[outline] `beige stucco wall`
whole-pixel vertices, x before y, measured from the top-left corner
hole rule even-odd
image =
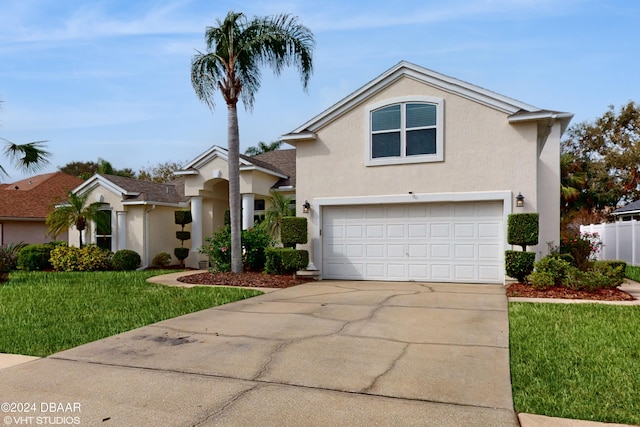
[[[532,205],[536,204],[536,124],[514,126],[510,125],[506,114],[463,98],[430,87],[411,79],[404,78],[317,132],[317,141],[297,143],[297,199],[302,200],[329,196],[378,195],[382,194],[456,192],[503,190],[521,191]],[[368,141],[365,107],[387,99],[415,95],[433,96],[444,99],[444,162],[376,166],[365,166],[366,149]]]
[[[0,226],[1,235],[0,244],[4,245],[14,243],[14,244],[22,242],[30,244],[37,244],[49,242],[56,240],[59,241],[67,241],[67,234],[64,233],[56,237],[47,234],[47,227],[44,220],[32,221],[0,220],[1,228]]]
[[[540,159],[537,146],[538,126],[535,121],[510,124],[508,114],[457,95],[452,94],[406,77],[379,92],[332,122],[315,131],[317,139],[295,143],[297,151],[297,202],[322,198],[345,197],[345,204],[350,203],[351,198],[365,196],[389,196],[415,194],[494,192],[512,192],[504,212],[541,212],[541,245],[530,250],[546,252],[546,241],[556,239],[559,232],[559,206],[556,210],[558,181],[556,175],[558,161],[559,125],[547,144]],[[444,99],[444,161],[439,162],[391,165],[365,166],[368,143],[368,107],[386,100],[411,96],[426,96]],[[312,212],[309,216],[310,237],[318,236],[319,212]],[[525,207],[516,209],[514,197],[520,192],[525,196]],[[539,173],[546,173],[546,179],[540,179]],[[539,203],[539,197],[545,197],[545,203]]]

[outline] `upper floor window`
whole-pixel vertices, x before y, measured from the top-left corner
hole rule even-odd
[[[383,104],[377,104],[368,109],[369,118],[369,131],[367,165],[439,161],[443,161],[443,113],[442,100],[433,98],[417,97],[405,101],[387,102]]]

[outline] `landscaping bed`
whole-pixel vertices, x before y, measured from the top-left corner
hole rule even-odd
[[[632,296],[622,290],[615,288],[605,288],[590,290],[592,291],[580,290],[580,291],[558,286],[549,287],[541,289],[537,289],[529,285],[518,283],[514,283],[507,286],[506,293],[508,297],[541,298],[572,299],[593,300],[616,301],[631,301],[635,299]]]
[[[311,278],[296,277],[293,275],[280,275],[266,274],[259,272],[244,272],[239,274],[235,274],[230,272],[218,272],[214,273],[209,272],[205,273],[200,273],[179,277],[178,281],[191,284],[213,285],[228,286],[270,288],[285,288],[315,280]]]

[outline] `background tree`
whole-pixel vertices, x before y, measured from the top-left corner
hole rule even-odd
[[[229,199],[231,222],[231,255],[232,273],[242,273],[241,232],[241,206],[239,182],[239,136],[237,110],[237,103],[240,98],[246,109],[252,110],[255,95],[260,86],[261,80],[260,66],[267,65],[278,75],[285,66],[295,66],[300,73],[303,86],[306,89],[312,70],[312,52],[314,41],[311,31],[299,23],[297,18],[286,14],[269,17],[255,17],[248,21],[242,13],[230,11],[223,21],[217,20],[217,27],[207,27],[205,34],[206,53],[199,52],[193,57],[191,65],[191,77],[192,85],[198,98],[213,110],[215,103],[215,94],[219,89],[227,106],[228,126]]]
[[[561,172],[563,183],[561,200],[563,223],[598,222],[607,218],[611,211],[620,205],[640,199],[640,106],[630,101],[616,113],[613,105],[599,118],[592,122],[582,122],[571,127],[562,145]],[[569,188],[578,189],[578,194]]]
[[[263,143],[265,142],[260,141],[257,146],[253,147],[254,146],[250,147],[245,151],[245,155],[249,156],[253,156],[261,154],[272,151],[278,150],[282,146],[282,141],[274,141],[269,144]]]
[[[58,166],[59,171],[79,178],[84,180],[88,179],[97,173],[120,176],[131,178],[136,178],[136,173],[129,168],[121,169],[114,169],[111,163],[101,158],[99,158],[97,162],[90,161],[84,162],[78,161],[70,162],[63,166]]]
[[[159,183],[163,183],[171,181],[175,179],[174,172],[183,168],[186,162],[176,161],[170,161],[151,166],[152,165],[140,169],[137,175],[140,180]]]
[[[106,229],[108,225],[108,220],[100,209],[102,203],[96,202],[86,205],[89,194],[80,195],[70,192],[67,199],[58,204],[52,212],[47,217],[45,222],[48,227],[48,233],[56,237],[62,232],[68,230],[71,226],[75,226],[79,233],[79,245],[81,249],[83,245],[82,234],[89,222],[96,222],[98,228]]]

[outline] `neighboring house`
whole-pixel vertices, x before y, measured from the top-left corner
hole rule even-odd
[[[194,267],[207,258],[198,252],[205,238],[224,224],[225,213],[228,209],[228,158],[226,149],[214,146],[175,173],[178,179],[169,183],[154,183],[116,176],[96,174],[73,191],[79,194],[90,193],[88,203],[101,202],[104,210],[109,212],[110,223],[106,230],[97,230],[94,223],[85,230],[84,241],[115,251],[122,249],[134,250],[141,256],[144,265],[150,265],[154,256],[163,251],[173,254],[173,249],[181,245],[175,234],[181,228],[174,222],[174,211],[187,209],[191,211],[193,220],[184,230],[191,232],[191,239],[184,244],[192,249],[186,261],[187,266]],[[252,227],[256,218],[267,208],[271,190],[280,191],[290,196],[295,197],[295,149],[264,153],[255,157],[240,156],[240,172],[243,214],[242,223],[244,229]],[[76,229],[69,229],[69,243],[78,246],[79,235]]]
[[[296,147],[297,163],[296,197],[299,202],[309,201],[309,224],[311,260],[324,279],[346,279],[443,282],[504,283],[504,251],[509,248],[506,237],[507,216],[514,212],[540,212],[540,244],[532,249],[544,255],[548,242],[559,243],[560,201],[559,161],[560,139],[573,114],[541,109],[407,62],[401,62],[375,79],[283,137],[283,141]],[[518,193],[524,196],[524,207],[515,207]]]
[[[318,269],[322,279],[342,279],[487,283],[504,283],[504,251],[509,248],[506,236],[507,216],[513,212],[538,212],[540,216],[540,244],[532,249],[543,255],[549,242],[559,243],[560,205],[560,138],[573,116],[567,113],[545,110],[403,61],[281,139],[297,149],[280,150],[240,159],[240,185],[243,228],[247,229],[268,206],[269,191],[280,191],[297,199],[297,214],[309,218],[310,269]],[[226,149],[213,146],[175,174],[181,179],[171,184],[152,184],[119,177],[96,175],[75,190],[80,193],[91,192],[90,201],[101,201],[111,213],[111,234],[98,236],[94,226],[87,231],[86,242],[104,242],[114,250],[127,248],[138,252],[146,265],[162,250],[171,253],[178,244],[173,214],[176,209],[191,209],[193,221],[187,229],[191,232],[189,266],[195,266],[205,257],[197,252],[205,238],[223,224],[228,205],[228,158]],[[516,206],[517,195],[524,196],[523,207]],[[77,243],[77,236],[70,230],[70,241]]]
[[[55,240],[66,240],[66,235],[56,238],[47,234],[46,217],[53,209],[55,203],[65,199],[70,191],[84,181],[80,179],[60,172],[38,175],[8,184],[0,184],[0,245],[23,242],[32,244],[43,243]]]
[[[635,201],[613,211],[611,214],[615,219],[617,221],[623,221],[640,220],[640,201]]]

